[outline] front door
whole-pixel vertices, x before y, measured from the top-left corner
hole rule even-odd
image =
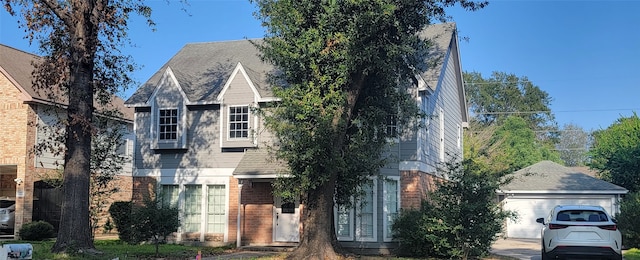
[[[299,203],[293,200],[285,199],[276,196],[274,199],[274,242],[299,242]]]

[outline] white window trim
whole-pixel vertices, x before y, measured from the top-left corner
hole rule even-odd
[[[376,179],[372,179],[372,193],[373,198],[372,200],[373,206],[372,204],[373,213],[372,211],[373,217],[372,222],[373,230],[373,237],[364,237],[361,235],[361,231],[359,227],[361,223],[361,219],[359,216],[361,211],[360,209],[362,204],[359,200],[356,204],[355,227],[355,240],[365,242],[373,242],[377,241],[377,183]]]
[[[460,149],[461,149],[462,141],[462,129],[460,124],[457,124],[457,148]]]
[[[152,138],[151,145],[151,149],[164,149],[160,148],[159,144],[175,144],[173,148],[181,149],[186,148],[186,136],[185,132],[186,128],[186,110],[187,110],[185,106],[170,106],[164,107],[156,106],[154,101],[154,104],[151,109],[151,118],[150,135]],[[177,130],[177,140],[159,140],[159,118],[160,110],[168,110],[173,109],[177,110],[178,115]]]
[[[157,112],[157,115],[154,121],[157,130],[157,134],[155,137],[159,143],[173,143],[178,142],[180,138],[181,126],[181,118],[182,112],[179,108],[175,107],[165,107],[161,108],[158,108],[156,112]],[[176,139],[160,139],[160,111],[164,111],[162,110],[176,110],[177,115],[176,116],[177,120],[176,125]]]
[[[444,111],[440,106],[439,111],[439,133],[440,131],[439,138],[439,156],[440,162],[444,162],[445,160],[445,127],[444,122],[445,124]]]
[[[204,197],[205,195],[206,197],[206,207],[205,209],[206,213],[205,222],[204,220],[205,225],[204,229],[202,229],[206,231],[202,233],[210,233],[208,229],[208,218],[209,214],[208,209],[208,204],[210,203],[209,198],[209,187],[212,186],[222,186],[224,187],[225,195],[225,204],[224,209],[228,209],[229,197],[229,188],[227,184],[213,183],[209,183],[205,185]],[[225,210],[224,218],[224,222],[223,224],[224,228],[223,230],[225,238],[224,239],[225,243],[227,241],[228,221],[228,217],[229,211],[230,210]]]
[[[227,141],[246,141],[251,140],[251,128],[252,130],[251,123],[252,123],[251,116],[251,107],[248,103],[244,105],[231,105],[227,106],[226,113],[226,137]],[[230,128],[231,120],[229,119],[230,113],[231,115],[230,111],[232,107],[247,107],[248,111],[247,122],[248,129],[247,127],[247,137],[245,138],[236,138],[238,137],[231,138],[230,135]]]
[[[391,223],[387,222],[389,211],[387,207],[386,195],[387,193],[386,185],[383,185],[383,194],[384,192],[383,201],[383,208],[384,212],[383,217],[383,232],[384,242],[389,242],[394,240],[392,238],[388,231],[388,227]],[[397,207],[398,207],[395,211],[399,213],[401,202],[401,189],[400,176],[387,176],[385,180],[384,181],[386,182],[388,178],[388,180],[392,180],[396,181],[397,185],[396,193]]]
[[[354,239],[355,226],[354,225],[354,211],[352,206],[349,210],[348,209],[349,229],[349,236],[339,236],[337,232],[338,218],[338,207],[337,203],[334,207],[334,227],[336,227],[336,236],[339,241],[353,241]],[[352,205],[353,205],[353,199],[352,201]]]

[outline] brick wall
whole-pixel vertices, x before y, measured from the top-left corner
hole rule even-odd
[[[29,155],[29,148],[33,146],[34,136],[34,132],[29,126],[29,121],[33,118],[34,114],[30,106],[23,102],[24,96],[20,91],[5,75],[0,73],[0,121],[3,125],[0,129],[0,165],[11,166],[10,172],[3,172],[0,174],[8,176],[1,179],[2,183],[0,184],[3,188],[3,194],[12,197],[16,197],[15,226],[16,233],[23,224],[31,221],[33,194],[33,181],[29,170],[33,168],[32,156]],[[18,185],[13,181],[17,178],[21,178],[23,183]],[[11,187],[15,187],[12,193]]]
[[[132,196],[131,200],[139,204],[143,203],[145,198],[153,198],[157,189],[157,180],[153,177],[133,177],[132,192]]]
[[[406,209],[415,208],[419,208],[422,200],[427,198],[429,192],[435,190],[435,182],[439,179],[431,174],[418,171],[403,171],[400,173],[401,177],[401,208]]]
[[[243,245],[250,244],[268,244],[272,242],[273,222],[273,199],[271,183],[267,182],[252,182],[254,183],[244,185],[242,192],[242,203],[243,207],[242,212],[242,241]]]
[[[132,201],[133,182],[133,178],[130,176],[116,176],[115,180],[109,184],[109,188],[117,187],[118,191],[115,193],[110,195],[105,201],[106,203],[98,215],[98,228],[93,231],[97,234],[102,234],[108,231],[104,229],[104,225],[110,217],[108,210],[112,203],[118,201]],[[111,222],[113,225],[113,220]]]

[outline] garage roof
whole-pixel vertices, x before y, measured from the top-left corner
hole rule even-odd
[[[509,176],[514,178],[510,183],[501,187],[503,193],[571,193],[626,194],[628,191],[624,188],[588,175],[573,168],[566,167],[551,161],[543,161],[517,171]]]

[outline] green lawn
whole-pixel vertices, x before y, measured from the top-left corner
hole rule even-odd
[[[625,260],[640,260],[640,249],[636,248],[634,248],[627,250],[627,251],[623,256]]]
[[[93,260],[99,260],[119,258],[121,260],[146,259],[156,259],[155,254],[155,246],[150,244],[142,245],[129,245],[118,240],[95,240],[94,244],[100,253],[96,255],[90,254],[77,255],[57,254],[50,253],[50,250],[54,243],[51,239],[50,241],[4,241],[4,243],[31,243],[34,248],[33,259],[54,260],[78,260],[82,259]],[[160,257],[166,260],[171,260],[194,259],[198,251],[201,251],[203,257],[219,255],[233,250],[233,247],[201,247],[171,244],[165,244],[160,246]],[[640,250],[633,249],[628,251],[625,255],[625,260],[640,260]],[[515,258],[493,255],[482,259],[487,260],[512,260]],[[363,259],[375,259],[373,260],[394,259],[411,260],[414,258],[380,257],[364,257]],[[282,254],[274,257],[259,258],[267,260],[282,259]],[[350,257],[349,259],[361,259],[360,257]]]
[[[101,253],[96,255],[88,254],[78,255],[56,254],[49,253],[55,241],[6,241],[3,243],[30,243],[34,246],[33,259],[55,259],[74,260],[78,259],[98,260],[119,258],[121,260],[144,259],[155,259],[155,246],[150,244],[142,245],[129,245],[118,240],[95,240],[94,244],[96,248]],[[232,248],[214,247],[201,247],[170,244],[160,245],[159,253],[161,258],[168,259],[194,259],[200,250],[203,256],[219,255]]]

